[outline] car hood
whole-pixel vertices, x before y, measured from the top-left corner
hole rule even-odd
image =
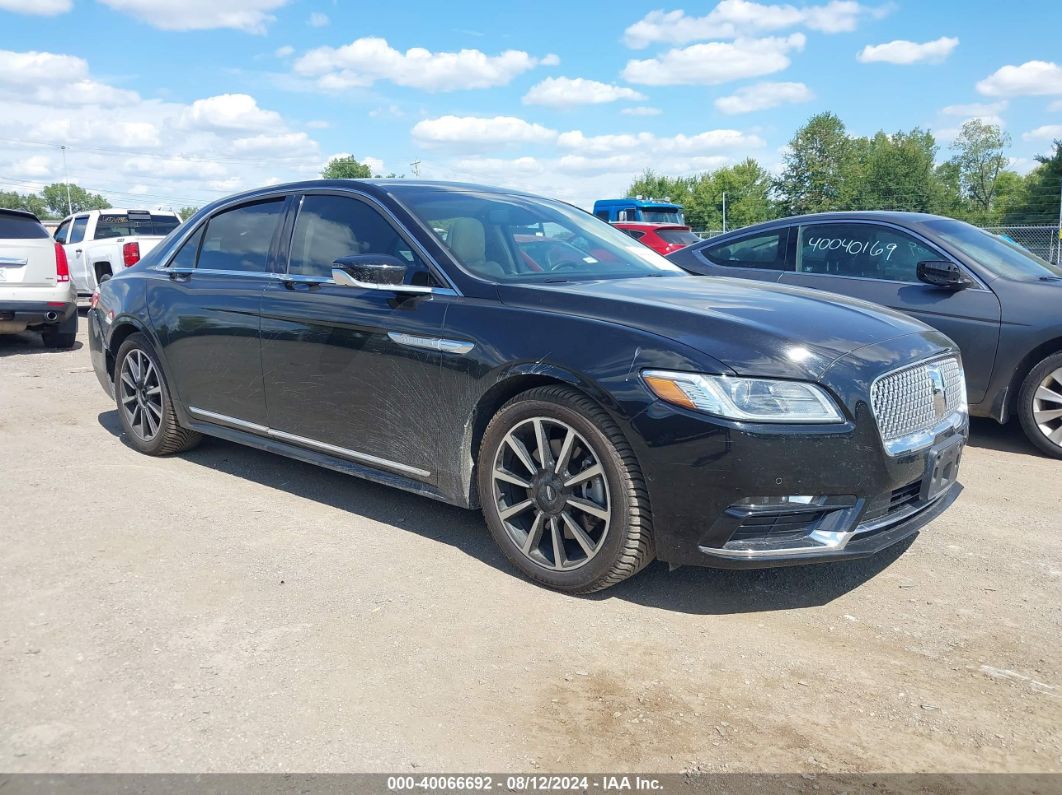
[[[637,328],[668,338],[706,354],[740,374],[793,378],[819,378],[834,361],[858,349],[929,330],[927,326],[905,315],[865,302],[800,288],[728,278],[672,276],[498,287],[503,302],[568,313]]]

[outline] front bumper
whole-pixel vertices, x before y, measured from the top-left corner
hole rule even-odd
[[[923,446],[890,456],[886,451],[868,400],[870,383],[883,371],[881,352],[864,351],[864,358],[838,365],[819,380],[846,409],[847,422],[830,425],[775,425],[732,422],[656,401],[630,421],[629,435],[646,479],[653,515],[658,558],[675,565],[698,565],[725,568],[757,568],[866,557],[917,532],[949,506],[961,490],[956,474],[969,426],[966,413],[955,413],[933,430]],[[897,363],[884,362],[886,372],[920,351],[899,351]]]
[[[101,318],[101,312],[97,307],[89,310],[87,314],[88,340],[91,361],[99,383],[112,399],[114,398],[113,371],[113,362],[107,349],[104,328]]]

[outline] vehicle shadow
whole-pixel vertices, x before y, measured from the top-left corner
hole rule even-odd
[[[377,521],[381,521],[431,540],[445,543],[486,564],[519,576],[492,540],[479,512],[466,510],[285,457],[206,436],[201,445],[179,456],[202,466]],[[618,599],[656,608],[703,615],[719,615],[822,606],[855,589],[884,570],[908,548],[911,538],[870,558],[834,564],[807,565],[747,571],[685,567],[670,573],[667,564],[656,562],[626,582],[584,598],[597,601]],[[99,425],[128,445],[115,409],[98,414]]]
[[[0,358],[12,356],[32,354],[37,355],[60,354],[78,350],[83,347],[83,343],[77,340],[73,347],[68,349],[57,349],[45,347],[39,333],[28,331],[15,334],[0,334]]]
[[[1033,455],[1042,457],[1040,451],[1029,442],[1017,420],[1002,426],[991,418],[971,417],[970,422],[970,435],[968,444],[973,447],[1013,453]]]

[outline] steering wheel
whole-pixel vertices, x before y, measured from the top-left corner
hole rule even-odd
[[[580,270],[583,266],[582,264],[573,260],[566,260],[553,264],[549,271],[553,272],[576,271]]]

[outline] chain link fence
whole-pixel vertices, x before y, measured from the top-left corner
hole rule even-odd
[[[1018,226],[1006,226],[982,227],[985,231],[1005,238],[1023,247],[1049,262],[1062,264],[1062,234],[1059,226],[1037,225],[1020,225]],[[723,234],[723,230],[694,230],[694,232],[704,240]],[[731,228],[726,231],[734,231],[738,228]]]
[[[1039,226],[1026,225],[1016,226],[984,227],[986,231],[1009,240],[1025,248],[1031,252],[1050,262],[1062,264],[1062,252],[1060,248],[1060,231],[1058,226]]]

